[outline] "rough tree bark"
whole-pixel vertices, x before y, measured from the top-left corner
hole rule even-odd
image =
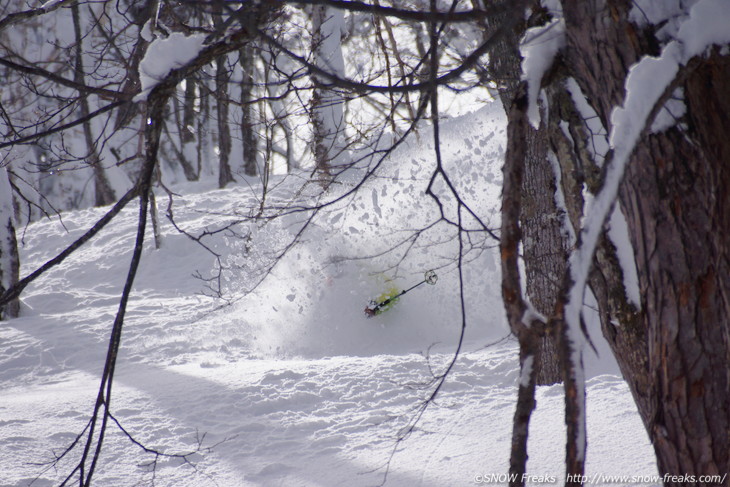
[[[522,203],[522,188],[525,171],[527,147],[525,136],[529,123],[527,119],[527,99],[523,83],[508,111],[509,120],[503,177],[501,237],[500,242],[502,285],[502,295],[511,332],[518,338],[519,345],[520,375],[517,402],[513,422],[509,472],[511,476],[510,487],[520,487],[525,484],[523,476],[526,472],[527,460],[527,447],[530,417],[536,405],[534,397],[537,377],[537,366],[540,362],[541,346],[545,325],[527,314],[527,303],[523,300],[520,279],[518,250],[522,235],[519,219]]]
[[[561,232],[561,216],[555,202],[555,180],[548,154],[547,132],[544,126],[537,130],[529,124],[523,124],[520,139],[525,144],[524,175],[522,182],[522,203],[519,217],[522,229],[522,255],[526,276],[525,286],[528,298],[537,311],[549,316],[560,290],[561,277],[565,271],[566,254],[569,243]],[[519,48],[520,41],[525,32],[526,22],[520,22],[512,30],[505,34],[490,53],[490,59],[487,69],[490,78],[497,84],[501,101],[508,115],[520,84],[522,59]],[[537,364],[537,385],[548,385],[559,383],[562,379],[555,339],[550,333],[540,339],[540,359]],[[485,27],[487,36],[506,20],[507,12],[491,20]],[[475,0],[475,7],[486,7]]]
[[[568,242],[561,230],[561,216],[555,202],[555,180],[548,156],[545,129],[536,130],[530,125],[526,130],[526,147],[525,174],[522,187],[523,199],[520,220],[523,231],[522,249],[526,276],[525,282],[527,296],[536,310],[545,315],[549,315],[560,291],[560,278],[565,273]],[[540,340],[541,356],[537,373],[537,385],[549,385],[561,382],[562,377],[555,337],[551,334],[547,334]]]
[[[730,468],[728,461],[730,402],[730,246],[730,199],[726,189],[730,183],[730,116],[730,54],[714,47],[708,55],[699,56],[680,68],[686,113],[681,123],[660,133],[649,133],[639,141],[630,160],[619,192],[619,203],[627,223],[638,274],[641,304],[639,310],[627,301],[623,273],[614,245],[605,234],[598,244],[589,283],[598,302],[603,331],[629,385],[656,452],[660,473],[686,477],[667,485],[696,485],[689,476],[726,474]],[[566,26],[566,45],[558,62],[563,71],[544,81],[550,110],[550,147],[558,161],[570,220],[577,228],[583,211],[583,186],[592,191],[601,184],[600,170],[581,145],[584,140],[574,103],[566,93],[565,82],[572,77],[605,128],[611,131],[611,112],[624,102],[627,70],[645,55],[657,55],[659,43],[652,27],[640,29],[628,20],[631,2],[562,0]]]

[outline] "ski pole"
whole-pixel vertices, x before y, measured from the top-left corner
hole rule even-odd
[[[381,303],[377,303],[374,307],[367,307],[365,312],[370,316],[374,316],[377,312],[377,311],[386,306],[393,301],[404,295],[410,291],[423,284],[427,283],[431,285],[435,285],[438,279],[437,274],[432,269],[424,274],[424,280],[416,284],[394,296],[390,297]]]

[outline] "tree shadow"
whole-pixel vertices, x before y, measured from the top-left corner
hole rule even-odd
[[[252,485],[339,485],[380,485],[400,424],[420,399],[410,388],[427,375],[427,363],[419,356],[368,357],[294,361],[248,360],[243,363],[191,363],[162,367],[143,361],[141,355],[125,352],[122,345],[111,408],[114,415],[135,438],[146,446],[166,445],[170,450],[179,451],[205,432],[204,446],[214,445],[210,459],[201,459],[201,472],[214,462],[221,462]],[[106,347],[97,335],[54,316],[29,316],[3,325],[2,356],[8,357],[0,379],[5,385],[32,384],[40,386],[62,382],[75,370],[99,377]],[[418,485],[437,487],[438,483],[394,467],[387,475],[387,485]],[[49,449],[64,448],[69,436],[80,431],[61,431],[50,422],[47,436]],[[77,402],[62,414],[90,415],[95,391],[91,386],[86,406]],[[38,458],[47,452],[28,451],[26,456]],[[406,442],[399,445],[399,450],[410,448]]]

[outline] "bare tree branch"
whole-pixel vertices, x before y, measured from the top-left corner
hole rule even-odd
[[[27,286],[47,271],[63,261],[76,250],[102,230],[127,204],[139,194],[139,185],[135,185],[100,219],[85,233],[55,257],[47,262],[13,286],[5,291],[0,297],[0,306],[1,306],[18,297]]]
[[[289,3],[304,5],[324,5],[352,12],[370,13],[377,16],[392,17],[404,20],[423,22],[447,22],[452,23],[471,22],[499,15],[511,8],[503,5],[493,6],[489,8],[458,11],[419,10],[403,9],[358,1],[332,0],[290,0]]]
[[[399,93],[425,91],[434,83],[430,81],[409,83],[402,79],[394,85],[388,86],[370,84],[342,78],[336,76],[332,73],[313,64],[306,58],[293,52],[265,31],[259,30],[257,34],[262,40],[304,66],[314,75],[320,76],[327,80],[330,86],[344,89],[369,93]],[[506,32],[514,26],[519,19],[518,9],[514,9],[505,21],[490,37],[464,58],[459,66],[436,78],[435,83],[439,85],[446,85],[459,79],[459,77],[470,69],[487,53],[491,50]]]
[[[70,80],[50,71],[44,69],[37,66],[32,66],[22,65],[5,58],[0,58],[0,64],[18,72],[28,75],[38,76],[63,86],[71,88],[83,95],[95,94],[105,99],[114,100],[125,98],[124,94],[119,92],[102,88],[87,85],[74,80]]]
[[[82,124],[103,114],[131,102],[127,100],[119,100],[94,111],[85,116],[80,117],[68,123],[61,125],[26,136],[17,138],[5,143],[0,143],[0,149],[23,144],[37,140],[50,135],[64,131]]]
[[[36,8],[10,14],[0,20],[0,31],[5,28],[28,19],[49,13],[62,7],[65,7],[76,2],[78,0],[60,0],[53,2],[47,2],[43,6]]]

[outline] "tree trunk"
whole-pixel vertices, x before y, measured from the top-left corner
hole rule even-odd
[[[500,241],[502,291],[503,302],[511,332],[518,338],[520,349],[520,376],[517,401],[513,422],[509,472],[512,477],[509,487],[522,487],[525,483],[523,476],[526,472],[527,462],[527,448],[530,418],[536,404],[534,399],[537,371],[540,361],[540,341],[546,325],[530,318],[526,312],[527,305],[522,296],[522,287],[520,279],[518,250],[522,235],[519,219],[522,202],[522,191],[527,145],[525,141],[526,128],[530,125],[527,119],[527,101],[523,83],[508,112],[507,144],[503,169],[503,181]]]
[[[181,139],[183,143],[194,142],[196,138],[195,124],[196,80],[192,76],[185,79],[185,89],[183,113],[181,127],[180,126]]]
[[[272,150],[274,150],[284,157],[286,161],[286,168],[288,172],[298,167],[298,161],[294,159],[293,142],[294,135],[292,127],[288,119],[289,115],[286,106],[281,99],[285,92],[281,87],[282,78],[279,73],[281,68],[276,65],[282,58],[275,58],[269,50],[261,49],[260,54],[264,62],[263,69],[263,82],[266,92],[265,106],[261,106],[261,113],[265,113],[268,106],[272,113],[274,124],[280,128],[283,133],[286,148],[277,150],[272,144]],[[273,128],[264,128],[263,130],[273,133]],[[272,139],[266,140],[267,145],[274,140]]]
[[[561,232],[561,216],[555,201],[556,184],[552,166],[548,158],[547,130],[544,124],[539,130],[526,123],[522,137],[525,144],[524,176],[522,186],[522,203],[520,215],[520,222],[522,229],[522,254],[526,275],[526,287],[527,297],[537,311],[546,316],[550,314],[560,291],[561,280],[565,270],[566,253],[569,243]],[[491,79],[497,83],[501,101],[508,115],[520,83],[522,58],[519,49],[519,44],[526,27],[522,21],[515,29],[503,36],[491,53],[487,70]],[[540,359],[537,363],[537,385],[549,385],[561,382],[562,378],[555,338],[549,333],[540,339]],[[495,17],[491,23],[485,26],[486,38],[508,18],[509,12]],[[475,7],[483,7],[478,0],[474,0]]]
[[[228,122],[228,83],[230,76],[227,65],[227,56],[221,56],[216,59],[216,93],[217,115],[218,138],[219,178],[219,188],[223,188],[229,183],[234,181],[229,161],[231,152],[231,141],[230,130]]]
[[[695,485],[699,475],[726,474],[728,470],[730,399],[728,375],[730,359],[730,230],[730,199],[726,189],[730,183],[730,117],[730,56],[715,49],[709,57],[691,61],[683,87],[687,112],[683,125],[644,137],[638,144],[629,163],[619,196],[634,252],[641,295],[641,311],[627,304],[622,272],[612,244],[605,236],[597,249],[590,284],[598,300],[603,331],[630,386],[656,452],[660,474],[683,476],[684,481],[666,482],[670,485]],[[562,1],[566,24],[565,65],[608,131],[612,110],[623,103],[627,69],[645,55],[656,55],[657,42],[651,29],[639,30],[627,20],[630,3]],[[561,164],[565,178],[573,176]]]
[[[653,414],[647,426],[657,452],[660,471],[672,473],[726,473],[728,466],[728,419],[730,415],[728,391],[728,324],[730,320],[730,286],[727,244],[730,235],[727,217],[730,213],[728,199],[716,196],[727,191],[730,175],[725,162],[707,159],[683,140],[683,135],[676,132],[672,135],[656,137],[640,148],[629,170],[623,192],[628,209],[627,216],[637,254],[640,285],[645,291],[643,304],[647,310],[643,324],[647,332],[649,378],[654,394]]]
[[[0,295],[18,282],[20,265],[14,222],[14,215],[12,191],[7,170],[4,166],[0,165]],[[19,316],[19,300],[15,298],[4,306],[0,306],[0,319],[13,318]]]
[[[310,109],[313,132],[313,149],[316,169],[327,177],[331,175],[331,168],[338,163],[337,159],[341,156],[344,149],[343,137],[344,131],[343,98],[337,91],[328,86],[328,80],[323,76],[316,74],[313,78],[314,86]],[[344,21],[342,11],[329,8],[325,5],[312,5],[312,48],[314,64],[323,70],[343,78],[344,72],[344,64],[341,45],[341,26]]]
[[[234,181],[230,163],[231,145],[232,147],[229,123],[229,90],[230,72],[227,55],[224,54],[216,58],[215,94],[216,98],[218,138],[219,188],[223,188],[229,183]],[[222,29],[223,24],[222,17],[222,2],[214,2],[214,8],[213,21],[216,29]]]
[[[90,121],[86,120],[82,125],[87,148],[86,162],[91,166],[94,176],[94,186],[95,194],[94,206],[106,206],[112,204],[118,200],[109,182],[101,162],[93,135]],[[71,6],[74,29],[76,46],[76,54],[74,75],[74,79],[78,84],[83,85],[86,83],[83,61],[82,37],[79,7],[76,3]],[[90,112],[88,98],[84,93],[79,98],[81,117],[88,117]]]
[[[254,82],[254,52],[251,44],[248,44],[239,51],[239,64],[242,70],[242,80],[240,85],[241,93],[241,106],[242,112],[241,129],[241,133],[243,148],[243,165],[244,173],[248,176],[255,176],[258,174],[257,155],[257,135],[254,129],[254,119],[255,121],[253,92]]]
[[[180,142],[180,150],[176,149],[174,141],[170,139],[169,143],[173,148],[174,156],[166,158],[171,162],[175,161],[179,162],[182,168],[187,181],[194,181],[198,180],[200,175],[198,170],[194,167],[192,162],[195,158],[196,153],[197,139],[202,139],[202,135],[196,132],[195,123],[196,114],[195,105],[199,100],[196,96],[196,81],[192,76],[185,79],[185,92],[184,97],[181,101],[177,97],[173,97],[172,101],[174,108],[175,120]]]
[[[549,316],[560,291],[561,276],[565,273],[568,242],[561,230],[561,216],[555,201],[556,186],[554,172],[548,157],[546,134],[544,129],[536,130],[531,126],[527,128],[526,145],[525,172],[522,189],[522,204],[520,222],[523,229],[522,249],[526,276],[526,290],[528,298],[537,311]],[[540,341],[541,350],[537,376],[537,385],[549,385],[561,382],[562,376],[555,336],[547,333]]]

